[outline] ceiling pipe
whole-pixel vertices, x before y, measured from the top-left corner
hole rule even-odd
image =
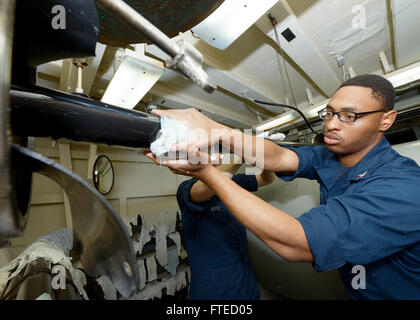
[[[36,87],[26,88],[13,86],[10,92],[11,100],[11,127],[13,135],[21,136],[50,137],[54,139],[64,138],[75,141],[80,141],[140,148],[149,148],[151,142],[154,141],[161,125],[157,118],[140,112],[117,107],[75,95],[67,94],[44,88]]]

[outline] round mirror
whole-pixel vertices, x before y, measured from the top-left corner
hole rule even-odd
[[[103,155],[97,158],[94,164],[93,169],[93,179],[95,187],[100,193],[104,195],[108,194],[111,190],[114,182],[114,172],[112,164],[110,159]]]

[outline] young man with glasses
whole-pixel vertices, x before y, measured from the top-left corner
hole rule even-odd
[[[298,177],[317,180],[320,185],[320,206],[305,212],[297,219],[276,208],[224,178],[214,167],[208,164],[192,164],[184,160],[172,160],[161,163],[170,167],[173,172],[195,176],[212,189],[229,210],[241,223],[281,256],[290,261],[311,262],[317,272],[338,269],[347,292],[352,299],[420,299],[420,167],[412,160],[402,156],[393,150],[384,136],[384,132],[389,129],[395,120],[397,112],[393,110],[395,94],[392,84],[384,78],[376,75],[361,75],[346,81],[332,96],[326,109],[319,113],[325,122],[324,136],[325,146],[293,148],[284,148],[264,139],[264,169],[274,172],[286,182]],[[184,121],[191,131],[196,128],[209,132],[216,129],[226,134],[227,128],[190,109],[184,110],[156,111],[156,115],[163,115]],[[192,141],[175,146],[177,150],[186,151],[191,155],[200,155],[200,147],[211,145],[227,137],[218,137],[209,139],[202,135]],[[365,287],[354,286],[354,266],[363,266],[366,278]],[[245,136],[241,131],[229,130],[231,149],[237,153],[242,153],[234,144]],[[147,156],[158,162],[152,154],[145,152]],[[259,138],[252,138],[254,147]]]

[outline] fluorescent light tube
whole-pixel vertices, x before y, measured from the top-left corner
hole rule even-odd
[[[324,103],[318,106],[314,107],[313,107],[305,112],[304,111],[305,116],[309,119],[311,118],[318,117],[318,112],[323,109],[326,108],[327,104],[328,103]]]
[[[387,75],[385,77],[393,84],[394,88],[397,88],[405,85],[412,82],[416,81],[420,79],[420,62],[419,62],[406,67],[394,72]]]
[[[255,127],[255,131],[259,132],[271,129],[279,126],[286,123],[297,119],[297,116],[293,113],[291,112],[284,115],[281,115],[274,118],[270,120],[264,122]]]

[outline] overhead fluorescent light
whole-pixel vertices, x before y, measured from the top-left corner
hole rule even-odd
[[[394,88],[397,88],[419,80],[420,80],[420,62],[418,62],[394,72],[384,76],[393,84]]]
[[[397,88],[408,84],[420,80],[420,62],[418,62],[394,72],[384,76],[386,78],[391,82],[394,87]],[[257,132],[260,132],[272,129],[278,127],[295,120],[301,117],[296,113],[290,112],[284,115],[280,115],[272,119],[263,122],[254,127]],[[320,104],[303,111],[308,120],[318,116],[318,112],[326,107],[329,101],[329,99]]]
[[[305,112],[304,111],[305,116],[309,119],[316,117],[318,117],[318,112],[325,108],[326,108],[327,104],[328,103],[324,103],[322,104],[311,108]]]
[[[257,132],[266,131],[283,125],[292,122],[302,117],[296,112],[291,111],[285,114],[281,115],[274,118],[263,122],[254,127]],[[316,117],[318,117],[318,112],[326,107],[327,103],[322,103],[311,108],[303,111],[304,115],[309,119]]]
[[[420,61],[407,67],[394,72],[384,76],[386,78],[390,81],[395,88],[397,88],[419,80],[420,80]],[[314,117],[318,117],[318,112],[326,107],[328,103],[329,99],[321,104],[313,107],[305,111],[304,112],[305,116],[309,119]]]
[[[278,0],[225,0],[212,14],[191,30],[203,40],[209,44],[219,49],[224,50],[230,45],[243,33],[252,25],[266,12],[278,2]]]
[[[163,65],[159,66],[160,62],[148,63],[153,59],[146,57],[139,57],[134,54],[136,53],[127,53],[131,50],[127,50],[117,70],[113,76],[107,88],[101,101],[109,104],[128,109],[133,109],[145,95],[154,85],[160,78],[163,74],[164,70]]]
[[[293,111],[290,111],[286,113],[278,116],[274,118],[263,122],[254,127],[257,132],[273,129],[272,128],[278,127],[285,124],[301,118],[301,117],[298,113]],[[309,109],[302,111],[306,118],[310,119],[318,116],[318,112],[326,107],[327,103],[328,102],[324,102],[324,103],[314,106]]]
[[[271,129],[279,126],[297,119],[297,117],[294,113],[290,112],[287,113],[283,115],[280,115],[270,120],[264,122],[256,126],[255,129],[258,132],[269,130]]]

